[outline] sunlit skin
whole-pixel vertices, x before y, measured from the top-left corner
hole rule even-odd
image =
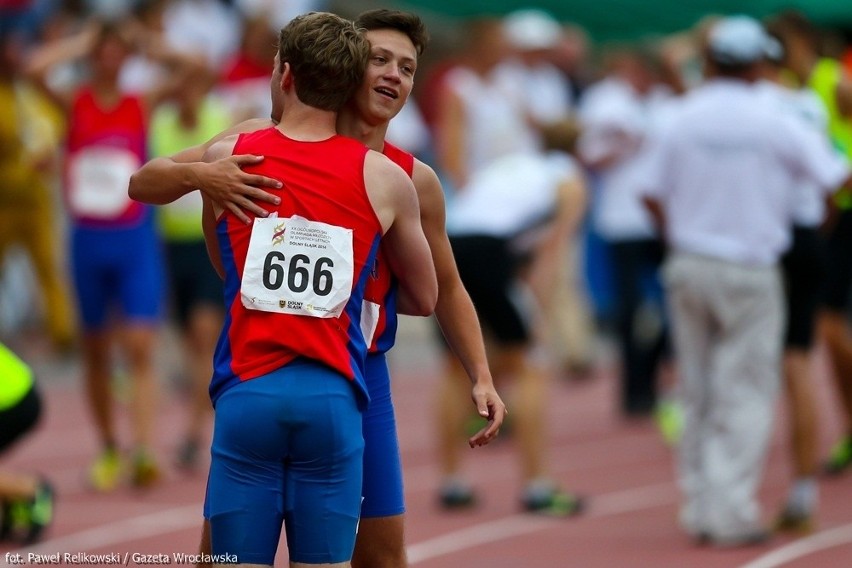
[[[370,60],[361,86],[356,92],[351,104],[357,109],[358,118],[367,125],[378,128],[384,133],[390,120],[398,114],[406,102],[412,90],[417,66],[417,55],[414,47],[407,35],[395,30],[385,29],[365,32],[372,46]]]

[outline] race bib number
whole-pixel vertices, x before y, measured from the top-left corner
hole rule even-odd
[[[352,230],[294,216],[290,218],[255,218],[241,284],[241,301],[245,308],[263,311],[326,318],[339,317],[350,297],[354,276],[354,262]]]
[[[69,165],[69,204],[72,212],[78,216],[102,219],[113,219],[121,216],[132,203],[128,195],[128,188],[130,177],[141,165],[137,155],[124,149],[104,147],[91,147],[82,150],[71,158]]]

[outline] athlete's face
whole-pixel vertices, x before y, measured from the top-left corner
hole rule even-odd
[[[95,47],[93,54],[93,61],[96,72],[100,75],[111,77],[117,77],[126,59],[130,53],[130,49],[127,43],[116,33],[112,33],[104,36]]]
[[[355,101],[359,114],[369,123],[375,124],[389,121],[400,112],[411,92],[417,65],[417,55],[415,47],[407,35],[399,31],[390,29],[369,30],[365,34],[371,45],[371,55],[363,81],[355,96]]]

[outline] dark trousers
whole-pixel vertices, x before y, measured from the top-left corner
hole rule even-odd
[[[628,415],[644,415],[652,412],[657,402],[656,377],[659,363],[667,347],[667,327],[658,275],[664,253],[662,243],[655,239],[615,241],[611,243],[616,296],[616,329],[621,358],[621,410]],[[642,317],[648,307],[653,307],[654,320]]]

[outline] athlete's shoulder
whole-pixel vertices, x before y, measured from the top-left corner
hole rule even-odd
[[[253,119],[248,119],[234,126],[232,130],[236,132],[248,132],[266,129],[275,126],[275,122],[269,118],[251,118]]]
[[[394,145],[389,142],[385,141],[383,147],[382,153],[401,168],[411,177],[413,174],[414,163],[415,159],[412,154]]]
[[[233,154],[237,142],[243,134],[239,133],[235,133],[224,137],[212,143],[205,151],[203,157],[203,161],[210,162],[225,158]]]
[[[365,175],[378,174],[390,176],[392,178],[403,176],[407,177],[407,175],[392,159],[385,154],[371,149],[367,149],[365,160]]]
[[[244,121],[232,127],[220,134],[217,138],[220,139],[237,135],[241,135],[255,133],[260,133],[270,131],[276,124],[270,119],[264,119],[256,118]]]
[[[421,188],[432,190],[436,190],[443,193],[442,185],[439,177],[436,172],[431,166],[416,158],[414,158],[411,178],[420,193]]]

